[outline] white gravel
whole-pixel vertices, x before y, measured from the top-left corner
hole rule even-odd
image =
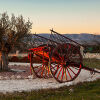
[[[27,66],[28,65],[29,67],[30,63],[22,63],[16,62],[18,63],[12,62],[10,62],[9,65],[22,65]]]
[[[59,88],[65,86],[74,85],[80,82],[91,81],[93,81],[97,79],[100,79],[100,74],[95,73],[95,75],[91,75],[89,71],[83,70],[81,70],[80,74],[74,81],[65,83],[58,83],[54,78],[44,79],[38,79],[40,78],[32,79],[17,80],[0,80],[0,92],[6,93],[7,92],[11,92],[20,91],[18,92],[27,91],[36,90],[40,89],[55,88]]]

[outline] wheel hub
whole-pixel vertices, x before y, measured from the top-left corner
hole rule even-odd
[[[64,63],[63,66],[65,68],[67,68],[70,64],[70,62],[68,61]]]

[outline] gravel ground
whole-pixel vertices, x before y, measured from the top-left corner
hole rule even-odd
[[[31,76],[30,73],[30,68],[27,64],[25,65],[21,64],[23,65],[19,64],[20,65],[13,64],[15,65],[11,64],[12,65],[9,64],[10,71],[6,72],[0,72],[0,80],[6,80],[10,79],[8,80],[21,79],[26,79],[33,78],[32,74]]]
[[[0,92],[7,93],[7,92],[11,92],[20,91],[18,92],[27,91],[36,90],[40,89],[55,88],[59,88],[63,86],[75,85],[76,84],[80,82],[91,81],[93,81],[97,79],[100,79],[100,74],[95,73],[94,75],[91,75],[89,71],[83,70],[82,69],[80,74],[74,81],[65,83],[59,83],[53,78],[45,79],[41,79],[37,78],[33,79],[33,76],[30,75],[28,71],[27,77],[29,78],[23,78],[25,79],[21,78],[18,79],[17,77],[17,80],[15,79],[6,79],[2,80],[1,78],[0,82]],[[26,69],[28,68],[29,70],[29,66],[26,64],[19,63],[19,64],[17,62],[16,66],[17,64],[20,65],[22,66],[23,64]],[[14,65],[15,67],[15,63],[10,63],[9,66],[13,66]]]

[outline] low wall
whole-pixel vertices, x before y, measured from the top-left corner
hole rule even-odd
[[[13,54],[9,54],[8,56],[13,57],[14,56],[23,57],[28,56],[28,53],[17,53]]]
[[[87,54],[83,54],[83,58],[95,58],[100,59],[100,53],[85,53]],[[10,54],[7,56],[14,57],[12,56],[21,57],[27,57],[28,55],[28,53],[20,53],[18,54]]]
[[[100,53],[87,53],[83,55],[83,58],[95,58],[100,59]]]

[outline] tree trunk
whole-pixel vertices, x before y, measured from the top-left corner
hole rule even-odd
[[[8,70],[8,54],[5,52],[0,51],[0,70]]]

